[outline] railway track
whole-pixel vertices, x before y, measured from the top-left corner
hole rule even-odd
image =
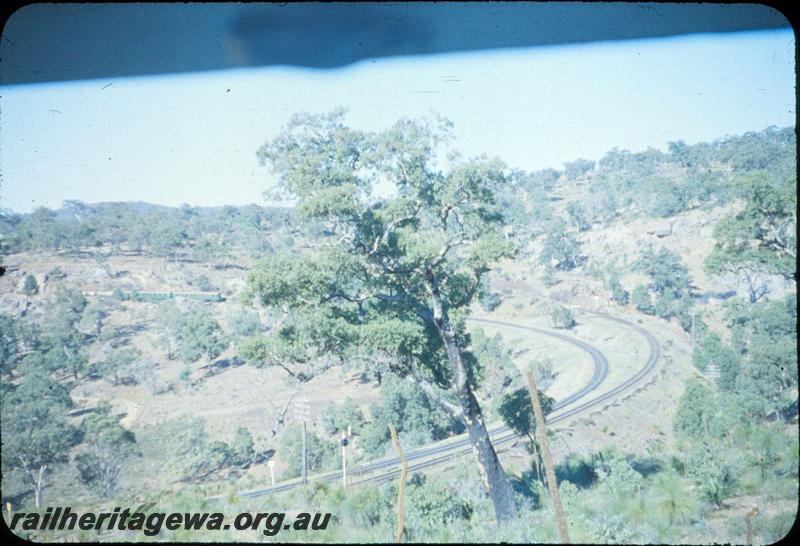
[[[561,333],[513,323],[488,319],[470,318],[473,322],[498,325],[530,331],[556,338],[576,346],[588,353],[593,360],[594,370],[592,377],[582,388],[555,403],[546,421],[550,424],[561,422],[585,410],[600,406],[637,383],[653,369],[660,358],[661,350],[658,341],[645,329],[629,321],[603,313],[582,312],[617,322],[637,332],[645,338],[649,346],[649,354],[645,365],[624,382],[600,396],[578,403],[599,387],[608,374],[608,361],[600,351],[588,343]],[[421,448],[407,453],[408,462],[426,459],[408,466],[408,471],[418,471],[426,469],[471,452],[471,447],[467,436],[453,442]],[[353,467],[348,473],[354,480],[350,484],[369,483],[380,484],[398,477],[400,458],[392,457],[386,459]],[[245,498],[255,498],[296,488],[302,485],[302,481],[292,481],[279,485],[240,492],[238,496]],[[504,445],[518,437],[508,426],[500,425],[489,430],[493,445]],[[316,477],[313,481],[329,482],[341,479],[341,472],[334,471]],[[387,468],[385,472],[360,479],[356,477]],[[215,495],[206,500],[219,500],[226,495]]]

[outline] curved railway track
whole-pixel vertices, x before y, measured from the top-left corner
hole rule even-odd
[[[637,383],[654,368],[660,357],[661,348],[655,337],[643,328],[629,321],[603,313],[583,311],[583,313],[598,316],[621,324],[637,332],[645,338],[649,346],[649,354],[645,365],[625,381],[601,395],[574,405],[599,387],[608,374],[608,362],[604,354],[588,343],[563,334],[529,326],[488,319],[470,318],[470,321],[521,329],[556,338],[576,346],[588,353],[594,362],[594,371],[592,377],[582,388],[555,403],[546,421],[551,424],[563,421],[578,413],[600,405]],[[426,459],[415,464],[409,464],[408,471],[419,471],[471,452],[470,440],[464,435],[459,439],[450,443],[421,448],[407,453],[409,463],[416,460]],[[348,473],[354,478],[378,470],[387,469],[385,472],[359,480],[355,479],[351,484],[368,483],[381,484],[400,475],[398,456],[385,459],[353,467]],[[240,492],[238,496],[245,498],[255,498],[275,493],[291,490],[302,485],[301,481],[293,481],[279,485]],[[498,446],[512,441],[518,437],[508,426],[500,425],[489,430],[493,445]],[[341,471],[334,471],[316,477],[313,481],[330,482],[341,478]],[[219,500],[225,495],[215,495],[206,500]]]

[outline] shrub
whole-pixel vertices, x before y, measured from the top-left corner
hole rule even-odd
[[[550,313],[551,324],[556,328],[563,329],[571,329],[576,324],[572,310],[569,309],[563,306],[555,306]]]
[[[168,446],[172,456],[169,462],[169,466],[176,471],[180,480],[187,482],[200,481],[225,467],[231,461],[231,448],[224,442],[210,440],[204,422],[201,418],[192,418],[188,420],[177,420],[172,423],[167,437],[170,438]]]
[[[404,448],[415,447],[434,440],[445,439],[450,432],[459,433],[464,430],[461,422],[453,418],[438,406],[433,404],[425,393],[418,386],[408,381],[390,376],[381,384],[380,403],[371,405],[372,422],[364,426],[361,446],[370,457],[382,456],[391,445],[388,424],[395,424]]]
[[[206,275],[202,274],[196,278],[194,283],[197,288],[201,291],[207,292],[216,290],[209,279]]]
[[[581,244],[573,233],[566,231],[566,225],[563,220],[558,219],[549,223],[547,227],[547,232],[539,257],[542,264],[546,266],[551,266],[561,270],[571,270],[578,266],[585,259],[581,255]]]
[[[558,281],[556,277],[555,271],[553,267],[549,264],[547,264],[544,269],[542,277],[542,281],[545,286],[548,287],[554,286]]]
[[[328,440],[320,437],[308,429],[306,435],[307,457],[307,467],[309,474],[338,468],[341,464],[337,442]],[[298,427],[286,430],[278,450],[279,456],[287,465],[283,478],[287,479],[300,476],[302,472],[302,436]]]
[[[415,474],[409,481],[407,492],[406,506],[408,511],[407,522],[410,539],[414,540],[415,530],[427,530],[436,528],[458,520],[470,519],[473,509],[470,503],[461,497],[458,491],[446,484],[427,478],[420,474]]]
[[[627,305],[629,298],[629,294],[623,287],[620,281],[619,274],[613,271],[609,276],[607,286],[611,291],[612,299],[617,303],[621,305]]]
[[[39,290],[39,286],[34,276],[29,274],[25,277],[22,290],[24,294],[28,296],[32,296],[38,294]]]
[[[231,458],[234,465],[244,466],[250,463],[253,459],[255,455],[254,444],[251,433],[244,427],[238,427],[231,447]]]
[[[581,204],[577,202],[569,202],[566,208],[566,211],[573,225],[580,231],[587,231],[591,226],[588,213],[585,207]]]
[[[654,314],[655,310],[648,290],[644,285],[640,285],[635,288],[631,294],[631,301],[636,309],[646,314]]]
[[[256,311],[249,309],[241,309],[233,314],[230,319],[230,328],[232,336],[237,339],[249,337],[255,334],[260,330],[262,326],[260,318]]]
[[[359,429],[365,421],[364,416],[360,408],[349,396],[343,403],[339,404],[329,403],[323,411],[322,418],[322,422],[325,432],[329,434],[334,434],[346,431],[348,426],[355,430]]]

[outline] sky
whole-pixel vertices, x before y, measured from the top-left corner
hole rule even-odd
[[[326,112],[343,105],[349,109],[346,121],[354,128],[380,131],[402,118],[438,113],[454,121],[455,148],[465,156],[486,155],[499,157],[511,167],[527,170],[555,168],[578,158],[597,160],[613,147],[637,151],[652,147],[664,150],[669,141],[701,142],[773,126],[795,125],[794,34],[785,30],[534,48],[498,50],[370,60],[336,70],[275,67],[175,75],[0,87],[0,207],[26,213],[41,205],[56,209],[66,199],[88,202],[139,201],[175,206],[185,203],[196,206],[266,204],[262,192],[275,183],[274,176],[256,160],[257,147],[275,137],[294,112]]]

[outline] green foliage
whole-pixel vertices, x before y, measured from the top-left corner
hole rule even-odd
[[[6,379],[12,375],[19,361],[20,357],[19,335],[17,332],[17,325],[14,319],[10,316],[4,313],[0,313],[0,376],[3,380],[2,385],[7,385]]]
[[[777,544],[790,535],[792,529],[795,525],[797,516],[796,510],[792,510],[788,512],[784,512],[769,516],[755,518],[753,523],[754,533],[758,534],[765,544]]]
[[[709,436],[709,422],[715,412],[715,406],[712,393],[700,380],[692,378],[687,382],[685,390],[678,402],[678,406],[674,417],[673,424],[676,434],[690,438],[700,438],[704,436]]]
[[[243,466],[247,465],[254,459],[255,455],[254,443],[253,438],[249,430],[241,426],[236,429],[234,438],[231,447],[231,461],[233,465]]]
[[[410,540],[414,540],[417,533],[461,520],[469,519],[472,514],[473,509],[469,502],[462,498],[458,491],[447,485],[419,474],[415,474],[410,480],[406,492],[406,506]]]
[[[236,465],[241,466],[252,460],[252,438],[247,430],[241,427],[237,430],[232,446],[222,441],[211,440],[206,430],[204,420],[200,418],[193,418],[172,421],[165,432],[169,442],[167,446],[171,456],[168,465],[177,475],[180,480],[186,482],[200,482],[229,467]]]
[[[667,517],[670,525],[681,522],[685,523],[691,520],[693,515],[697,513],[697,502],[693,492],[689,489],[688,485],[677,473],[666,471],[658,474],[654,481],[654,499],[656,508]]]
[[[562,219],[556,219],[549,225],[539,257],[541,263],[546,266],[550,266],[560,270],[571,270],[578,266],[582,261],[580,242],[577,239],[574,234],[566,230],[566,225]]]
[[[173,256],[191,251],[194,258],[207,263],[227,258],[232,249],[242,250],[255,257],[271,252],[270,235],[287,232],[292,218],[292,209],[251,205],[240,207],[183,208],[179,209],[156,206],[143,206],[137,203],[108,203],[89,205],[76,201],[69,201],[62,204],[61,214],[42,207],[30,214],[0,213],[0,230],[8,235],[9,250],[13,252],[54,250],[85,251],[103,251],[109,254],[116,254],[125,250],[160,256]]]
[[[344,402],[337,404],[331,402],[323,409],[322,418],[322,424],[324,429],[327,434],[336,434],[347,431],[348,425],[355,431],[360,429],[366,421],[360,408],[349,396]]]
[[[337,441],[329,440],[317,435],[309,429],[306,437],[308,473],[312,474],[335,469],[341,466],[340,450]],[[278,450],[278,456],[286,465],[283,475],[283,479],[288,479],[302,475],[302,439],[299,427],[291,427],[285,431]]]
[[[555,285],[558,281],[556,277],[555,269],[550,264],[546,264],[543,271],[542,278],[541,277],[543,284],[547,287],[551,287]]]
[[[591,224],[588,212],[582,203],[572,201],[568,203],[565,209],[570,220],[574,227],[578,229],[578,231],[585,231],[591,228]]]
[[[488,398],[494,397],[504,392],[521,379],[519,371],[511,357],[511,351],[503,345],[502,336],[498,333],[491,337],[487,336],[483,329],[478,328],[470,336],[470,350],[475,359],[476,383],[480,385],[481,392]]]
[[[532,436],[535,432],[536,426],[532,405],[531,397],[527,388],[523,387],[503,396],[498,408],[498,411],[504,423],[518,434],[527,436],[533,441]],[[546,417],[552,410],[554,399],[539,391],[539,398],[543,413]]]
[[[100,297],[90,301],[84,308],[80,320],[76,326],[84,331],[89,327],[93,331],[93,335],[100,336],[102,332],[102,326],[103,320],[109,316],[111,312],[120,308],[119,302],[111,298]]]
[[[24,280],[22,291],[25,295],[30,296],[36,295],[39,291],[39,287],[38,283],[33,275],[27,274]]]
[[[176,304],[173,300],[168,300],[159,304],[156,316],[156,320],[155,324],[159,335],[156,342],[159,347],[166,349],[168,359],[173,359],[181,335],[183,314]]]
[[[550,320],[553,327],[561,329],[570,329],[576,325],[576,324],[572,310],[564,306],[556,305],[550,310]]]
[[[631,293],[631,302],[636,309],[647,315],[654,315],[656,311],[653,305],[653,301],[650,296],[650,292],[644,284],[639,284]]]
[[[178,350],[181,358],[185,363],[193,363],[204,357],[210,360],[217,358],[228,346],[229,342],[218,322],[210,315],[201,309],[197,309],[181,317],[177,337]]]
[[[64,370],[72,374],[76,380],[84,371],[88,361],[85,345],[86,337],[75,328],[78,323],[87,304],[86,299],[78,292],[71,289],[57,291],[54,299],[47,302],[45,306],[45,313],[48,318],[41,328],[34,328],[30,340],[35,349],[40,352],[44,361],[46,368],[52,371]]]
[[[693,350],[693,359],[698,369],[705,369],[714,362],[720,367],[719,391],[713,393],[695,378],[688,382],[674,418],[674,429],[682,441],[684,462],[680,465],[692,481],[699,497],[717,507],[722,506],[726,499],[737,493],[751,493],[779,478],[789,468],[796,487],[796,427],[786,427],[783,421],[792,417],[792,406],[796,407],[796,296],[792,294],[779,301],[751,303],[740,302],[728,305],[726,317],[729,326],[736,329],[731,345],[725,345],[716,333],[708,333]]]
[[[705,263],[706,270],[713,274],[729,272],[735,273],[748,280],[751,302],[757,301],[761,295],[752,275],[758,272],[779,274],[788,279],[794,277],[796,270],[796,177],[775,180],[764,173],[743,178],[737,188],[745,202],[745,208],[739,212],[730,214],[719,221],[714,230],[715,244]]]
[[[194,280],[194,284],[198,290],[207,292],[216,290],[207,276],[203,274],[201,274]]]
[[[598,477],[594,462],[587,457],[583,457],[576,454],[570,454],[563,463],[556,465],[555,471],[557,480],[560,484],[569,483],[582,489],[590,487],[594,485]]]
[[[701,371],[705,371],[710,364],[714,364],[718,366],[720,371],[719,386],[729,391],[734,389],[736,378],[738,375],[740,367],[740,361],[739,357],[733,349],[727,346],[723,345],[718,334],[711,332],[702,339],[697,344],[693,349],[692,354],[693,364]]]
[[[229,320],[231,336],[235,339],[241,339],[250,337],[254,335],[262,329],[261,321],[257,312],[251,309],[244,308],[231,315]]]
[[[90,416],[86,417],[81,424],[83,435],[83,442],[81,450],[75,458],[80,480],[93,491],[104,498],[110,496],[117,488],[120,474],[125,465],[131,457],[139,455],[134,434],[120,425],[116,416],[111,414],[111,406],[106,402],[101,402]]]
[[[797,340],[796,327],[797,321],[796,294],[789,294],[784,299],[775,301],[762,301],[755,304],[730,307],[728,315],[729,324],[738,332],[735,346],[743,355],[736,381],[736,391],[748,396],[748,406],[762,415],[774,413],[782,414],[789,411],[796,402],[797,372]]]
[[[609,498],[619,502],[625,499],[639,494],[643,486],[643,478],[641,474],[637,472],[625,457],[616,454],[606,459],[600,459],[595,466],[595,472],[597,476],[598,486],[605,489]]]
[[[206,233],[199,238],[195,244],[193,249],[193,253],[197,260],[210,264],[211,262],[227,256],[226,243],[220,233],[216,234]],[[201,285],[210,286],[207,277],[201,276],[196,280],[196,284],[200,290],[208,290],[204,288]],[[205,283],[200,279],[205,278]],[[213,288],[207,289],[212,290]]]
[[[619,275],[615,270],[608,277],[606,285],[611,292],[612,298],[615,302],[621,305],[627,305],[629,300],[629,294],[622,286]]]
[[[640,203],[644,212],[651,216],[666,218],[681,212],[687,209],[690,197],[688,190],[688,186],[669,178],[651,177],[643,185],[643,195],[647,197],[646,201],[641,199]]]
[[[360,444],[369,458],[383,456],[391,447],[388,425],[394,424],[399,434],[404,447],[409,448],[445,438],[452,433],[460,433],[463,429],[463,425],[454,419],[432,402],[419,387],[408,381],[389,376],[381,385],[380,403],[372,405],[370,409],[372,421],[364,427],[363,435],[359,440]]]
[[[564,164],[564,174],[566,177],[574,180],[583,176],[594,168],[595,162],[581,158],[574,161]]]
[[[258,150],[258,158],[275,172],[284,196],[296,199],[298,216],[324,224],[325,236],[308,252],[298,254],[280,253],[260,262],[248,273],[248,299],[290,314],[270,337],[260,336],[245,345],[248,360],[288,368],[304,367],[302,381],[327,368],[334,354],[344,363],[346,355],[370,350],[374,360],[383,359],[392,362],[388,368],[398,376],[410,376],[430,393],[444,389],[457,391],[466,418],[484,428],[481,410],[472,392],[477,376],[474,359],[466,352],[464,315],[480,295],[484,277],[499,260],[515,255],[514,242],[504,234],[504,214],[496,198],[499,190],[517,178],[500,160],[483,158],[461,160],[453,154],[451,168],[445,173],[436,165],[438,146],[450,140],[450,123],[444,120],[401,120],[384,132],[370,133],[348,129],[343,123],[343,109],[323,115],[296,114],[280,134]],[[485,454],[483,464],[493,467],[487,486],[501,492],[495,497],[502,520],[516,513],[509,485],[494,454],[482,442],[474,447]],[[369,443],[375,451],[385,443],[385,417]],[[375,196],[375,181],[391,184],[395,191],[391,197]],[[436,428],[428,427],[424,435],[436,434]]]
[[[635,267],[650,277],[651,281],[649,288],[657,297],[667,294],[677,299],[691,291],[691,281],[687,268],[676,254],[662,246],[657,252],[651,248],[645,249],[637,261]]]
[[[2,462],[4,470],[18,470],[25,482],[35,490],[37,507],[40,506],[42,491],[45,485],[46,471],[59,464],[67,462],[68,449],[79,440],[79,431],[67,421],[66,410],[72,406],[68,391],[63,385],[54,381],[40,369],[32,369],[27,371],[20,382],[11,392],[4,395],[2,401],[3,436]]]
[[[662,246],[658,252],[654,251],[651,247],[645,250],[635,264],[636,268],[649,276],[651,281],[647,287],[637,286],[631,295],[631,301],[638,310],[647,314],[654,314],[662,318],[668,319],[674,315],[678,318],[684,330],[689,331],[691,327],[691,311],[693,304],[691,296],[691,282],[686,266],[682,264],[678,256]],[[651,296],[651,292],[655,297],[655,303]]]
[[[742,471],[737,458],[730,456],[729,452],[721,450],[721,446],[702,442],[693,447],[687,457],[687,468],[689,477],[693,480],[702,499],[711,502],[718,507],[722,506],[723,502],[735,492],[736,482],[736,476]]]
[[[141,358],[141,353],[137,348],[130,346],[124,346],[124,347],[113,349],[107,354],[104,360],[98,363],[97,368],[103,378],[111,381],[113,385],[118,385],[122,374]]]
[[[503,302],[502,297],[497,293],[492,291],[489,277],[487,276],[482,281],[479,299],[480,304],[483,309],[487,311],[493,311]]]

